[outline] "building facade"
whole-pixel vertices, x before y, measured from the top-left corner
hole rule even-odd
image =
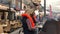
[[[10,6],[11,6],[11,8],[13,8],[17,6],[19,7],[20,6],[20,3],[19,0],[0,0],[0,4],[6,5],[9,6],[9,2],[12,4]],[[11,1],[11,2],[10,1]]]

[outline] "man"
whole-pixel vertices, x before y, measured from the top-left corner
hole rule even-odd
[[[35,31],[35,26],[34,22],[31,17],[31,16],[27,14],[23,14],[22,17],[23,17],[22,20],[23,28],[24,34],[36,34]]]

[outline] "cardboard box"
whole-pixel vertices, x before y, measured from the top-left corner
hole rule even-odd
[[[7,23],[6,21],[7,26],[3,29],[5,30],[3,31],[10,32],[11,26],[8,21]]]
[[[0,24],[0,33],[3,33],[3,28]]]

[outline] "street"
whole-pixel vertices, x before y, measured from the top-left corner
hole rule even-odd
[[[23,34],[22,31],[23,28],[20,28],[15,31],[9,34],[19,34],[20,29],[21,30],[20,34]]]

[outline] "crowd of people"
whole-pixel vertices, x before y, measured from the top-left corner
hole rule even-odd
[[[25,5],[24,8],[21,12],[20,10],[20,16],[23,18],[21,19],[23,26],[24,34],[38,34],[38,30],[39,31],[37,27],[36,28],[38,22],[39,23],[43,22],[43,19],[44,15],[39,13],[42,12],[42,8],[40,4],[34,3],[33,2],[34,6],[31,6],[29,3],[26,7]],[[23,15],[23,16],[22,17],[22,15]],[[26,17],[26,15],[27,15],[27,16]],[[31,22],[32,22],[32,23],[31,24]]]
[[[48,14],[47,16],[46,14],[47,22],[46,19],[44,20],[44,14],[39,13],[42,12],[42,8],[40,4],[33,3],[34,5],[35,6],[30,6],[30,5],[29,3],[26,7],[25,5],[24,8],[20,13],[22,14],[19,15],[23,18],[21,19],[23,26],[24,34],[38,34],[38,33],[41,29],[42,28],[37,28],[36,25],[37,27],[37,23],[43,25],[43,20],[45,23],[43,28],[42,29],[44,31],[47,29],[43,29],[48,27],[46,26],[45,25],[50,23],[49,22],[49,21],[53,24],[52,22],[55,21],[53,22],[57,21],[53,18],[50,18]],[[23,15],[23,16],[22,17],[22,15]],[[30,20],[29,21],[29,19],[30,19]],[[32,22],[34,23],[31,23]],[[50,32],[50,31],[49,30],[49,32]]]

